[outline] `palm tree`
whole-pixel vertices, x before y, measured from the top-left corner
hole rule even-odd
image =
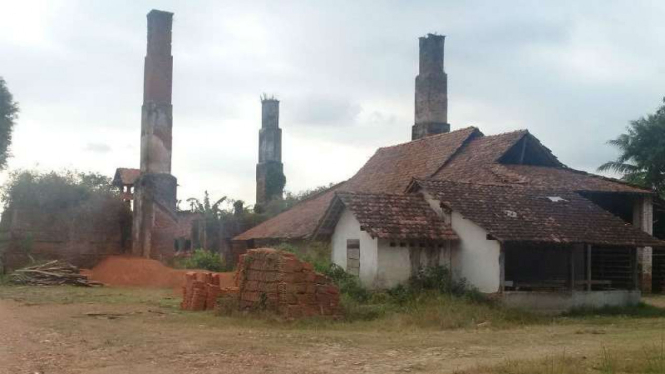
[[[599,167],[597,171],[613,171],[622,174],[622,180],[656,190],[661,196],[665,196],[665,105],[662,105],[655,113],[630,122],[626,133],[620,135],[615,139],[608,141],[609,144],[619,149],[621,153],[616,160],[607,162]]]
[[[204,193],[203,202],[196,198],[188,198],[187,201],[190,205],[190,211],[200,213],[203,217],[203,228],[202,232],[203,236],[203,248],[208,250],[208,231],[211,226],[219,230],[220,225],[219,224],[223,216],[229,213],[219,207],[227,198],[226,196],[222,197],[212,204],[207,190]]]

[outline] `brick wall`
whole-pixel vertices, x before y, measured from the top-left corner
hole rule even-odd
[[[30,210],[9,209],[3,213],[0,228],[0,253],[3,271],[8,271],[25,266],[33,259],[60,259],[81,267],[90,268],[107,256],[122,253],[130,247],[130,239],[131,217],[124,203],[119,199],[98,201],[86,206],[54,213]]]

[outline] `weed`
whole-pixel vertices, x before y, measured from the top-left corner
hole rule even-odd
[[[174,259],[174,267],[184,269],[196,269],[220,272],[224,270],[225,268],[223,260],[218,254],[202,249],[196,249],[190,257]]]

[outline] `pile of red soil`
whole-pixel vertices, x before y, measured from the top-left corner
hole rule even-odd
[[[112,286],[130,286],[164,288],[179,288],[185,285],[185,273],[190,270],[173,269],[156,260],[127,256],[112,256],[105,259],[92,269],[84,272],[91,279]],[[220,273],[220,284],[227,286],[233,285],[233,273]]]

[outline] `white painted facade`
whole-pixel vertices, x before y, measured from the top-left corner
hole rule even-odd
[[[332,236],[332,262],[345,269],[347,268],[347,240],[359,240],[360,244],[360,260],[359,277],[362,284],[369,288],[373,288],[375,283],[377,272],[378,257],[377,253],[378,245],[378,240],[373,238],[365,232],[360,230],[360,224],[349,209],[344,209]]]
[[[500,292],[501,274],[500,252],[501,252],[499,241],[494,240],[488,240],[486,231],[475,223],[465,218],[457,212],[453,211],[451,214],[451,226],[460,239],[460,241],[454,244],[453,250],[452,269],[454,275],[459,278],[465,278],[482,292],[487,293]]]
[[[416,256],[417,262],[422,266],[438,264],[451,268],[452,248],[450,244],[438,249],[430,248],[410,247],[408,243],[393,242],[389,240],[372,238],[369,234],[360,230],[360,224],[349,209],[344,209],[338,221],[332,236],[332,261],[336,264],[345,269],[347,268],[347,240],[360,240],[360,258],[359,277],[362,285],[370,289],[382,289],[391,288],[408,280],[412,273],[412,256]]]

